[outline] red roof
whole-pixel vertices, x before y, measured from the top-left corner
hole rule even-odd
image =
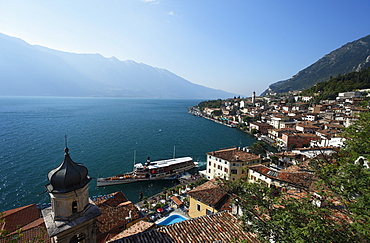
[[[127,223],[133,220],[139,219],[140,217],[138,210],[132,202],[127,200],[127,199],[121,191],[119,191],[98,199],[95,203],[98,206],[102,213],[97,219],[98,234],[105,234],[116,228],[123,226],[125,227]]]
[[[230,196],[217,185],[213,183],[215,182],[213,181],[209,181],[205,183],[188,192],[188,195],[204,203],[213,207],[218,210],[219,210],[224,206],[229,206],[227,205],[229,202]]]
[[[4,219],[4,222],[0,224],[0,229],[8,231],[8,237],[0,238],[0,243],[8,242],[13,235],[17,234],[17,230],[21,228],[21,236],[19,240],[21,242],[27,242],[37,239],[35,238],[42,240],[47,243],[51,242],[51,241],[47,233],[46,228],[44,221],[40,214],[40,210],[36,208],[36,204],[29,205],[13,209],[3,212],[1,219]]]
[[[207,215],[192,219],[183,221],[166,226],[163,226],[159,228],[116,240],[115,243],[124,243],[143,242],[147,243],[170,242],[174,243],[193,242],[232,242],[236,240],[246,240],[246,242],[254,243],[259,242],[256,235],[245,231],[242,226],[242,222],[230,213],[226,211],[214,214]]]
[[[180,206],[184,203],[179,199],[177,198],[179,197],[173,196],[170,198],[179,206]]]
[[[29,205],[13,209],[3,212],[4,214],[2,218],[3,219],[5,219],[5,222],[1,224],[1,229],[3,229],[10,233],[14,232],[15,231],[19,228],[21,228],[27,225],[40,218],[40,210],[36,208],[36,204],[33,204]]]
[[[211,155],[225,160],[231,162],[246,162],[255,160],[259,160],[260,158],[259,156],[240,150],[237,148],[229,148],[231,149],[226,149],[207,153],[207,155]]]
[[[267,177],[272,179],[277,180],[288,183],[294,186],[301,187],[309,188],[312,184],[317,179],[315,175],[313,173],[305,172],[295,172],[277,171],[275,170],[262,165],[255,165],[257,166],[253,166],[249,167],[249,169],[257,172]]]

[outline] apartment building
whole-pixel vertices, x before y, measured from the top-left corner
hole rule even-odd
[[[207,166],[206,171],[199,172],[205,175],[208,179],[212,179],[218,177],[223,178],[234,181],[240,179],[242,176],[247,174],[247,170],[246,168],[252,165],[261,164],[261,157],[247,152],[242,150],[238,148],[231,148],[207,153]]]

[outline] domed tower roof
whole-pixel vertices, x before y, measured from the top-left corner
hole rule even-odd
[[[64,193],[72,191],[83,187],[90,182],[91,178],[88,175],[88,171],[86,167],[81,164],[76,163],[72,161],[68,152],[70,150],[67,148],[65,148],[65,154],[64,161],[56,168],[52,170],[48,173],[48,180],[51,182],[46,187],[49,192],[59,192]]]

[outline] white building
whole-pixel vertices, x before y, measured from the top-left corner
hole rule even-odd
[[[199,172],[204,175],[209,179],[212,179],[217,177],[224,178],[228,180],[236,180],[247,174],[246,168],[249,166],[259,164],[261,163],[261,157],[236,148],[229,148],[231,149],[226,149],[207,153],[207,167],[205,171]]]

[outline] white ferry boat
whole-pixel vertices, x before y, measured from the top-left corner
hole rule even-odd
[[[178,158],[151,162],[149,157],[145,165],[138,163],[134,165],[134,171],[126,173],[104,178],[97,178],[97,187],[129,183],[141,181],[158,180],[167,179],[172,177],[175,178],[181,173],[183,173],[195,167],[198,164],[190,157],[184,157]]]

